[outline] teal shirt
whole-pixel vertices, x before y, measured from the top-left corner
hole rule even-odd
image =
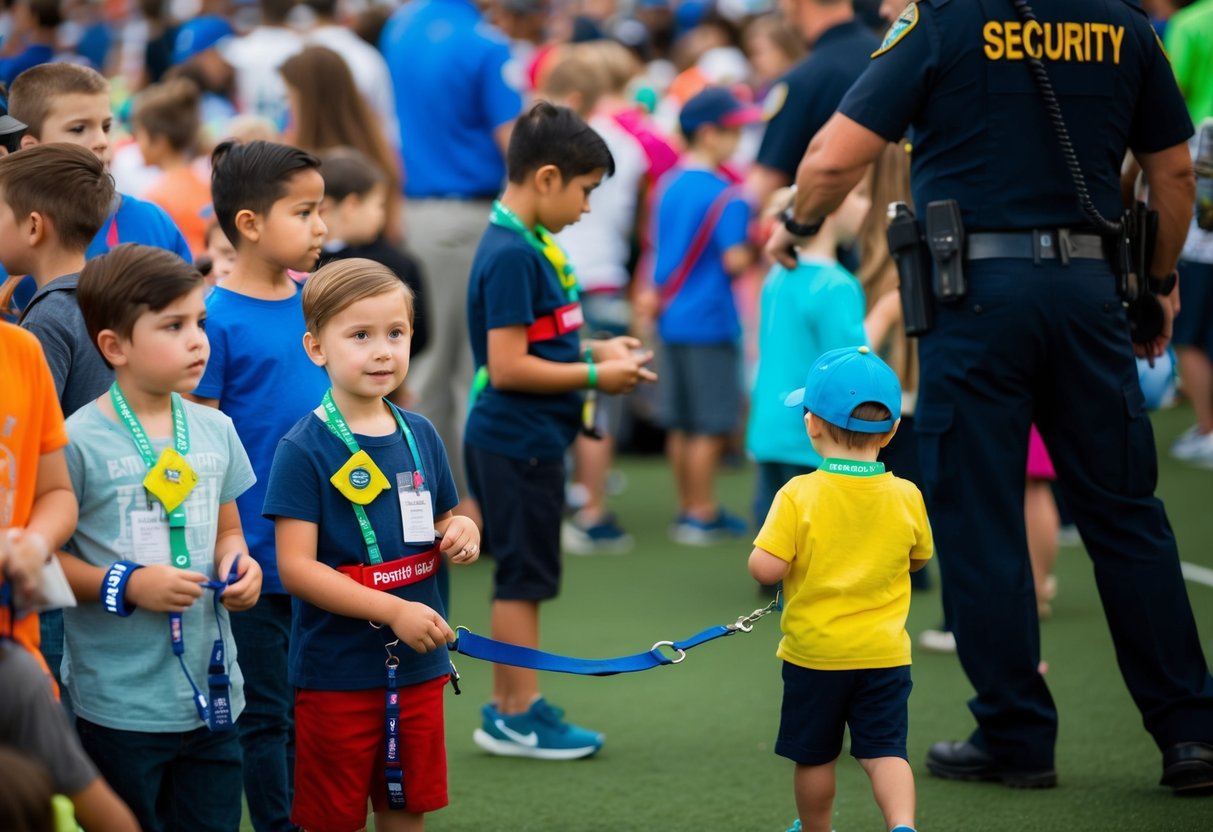
[[[747,436],[747,450],[757,462],[776,462],[818,467],[822,458],[815,452],[805,430],[802,409],[786,407],[783,402],[788,393],[803,386],[812,362],[829,349],[867,344],[863,323],[866,306],[863,290],[855,276],[832,260],[804,257],[793,271],[777,265],[768,275],[762,289],[760,307],[759,356]]]
[[[97,600],[64,610],[65,650],[62,678],[70,691],[74,709],[80,717],[108,728],[147,733],[190,731],[202,727],[191,698],[191,689],[172,651],[167,614],[136,609],[127,619],[107,613]],[[82,407],[66,421],[69,443],[65,455],[80,511],[77,529],[67,548],[90,564],[106,567],[118,560],[135,560],[131,542],[130,512],[147,509],[147,497],[142,482],[148,471],[125,427],[103,415],[94,401]],[[192,570],[215,577],[214,553],[220,504],[230,502],[254,483],[254,474],[229,418],[218,410],[184,402],[191,448],[185,457],[199,479],[184,504],[187,517],[186,537]],[[210,589],[183,614],[185,661],[195,682],[205,692],[210,652],[218,632]],[[227,612],[221,605],[218,610],[229,668],[233,719],[244,709],[243,677],[238,665]],[[150,437],[157,456],[172,441],[167,437]]]

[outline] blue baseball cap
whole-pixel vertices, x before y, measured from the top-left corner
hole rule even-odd
[[[231,25],[224,18],[213,16],[201,16],[188,21],[179,27],[174,43],[172,58],[172,65],[180,64],[209,49],[235,34]]]
[[[787,407],[802,406],[821,419],[847,430],[863,433],[884,433],[891,430],[901,415],[902,394],[899,379],[893,370],[866,346],[834,349],[825,353],[814,362],[806,377],[805,386],[789,394],[784,400]],[[881,404],[889,410],[891,419],[872,421],[854,418],[851,413],[857,406],[871,402]]]
[[[682,108],[679,117],[680,127],[685,135],[692,136],[699,127],[710,124],[722,127],[736,127],[762,120],[763,114],[761,108],[742,102],[730,89],[722,87],[708,87],[687,101]]]

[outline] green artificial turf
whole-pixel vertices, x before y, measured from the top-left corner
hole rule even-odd
[[[567,710],[570,719],[607,734],[605,749],[591,760],[558,763],[489,757],[470,741],[491,686],[491,666],[462,658],[463,695],[448,696],[446,707],[451,806],[426,820],[432,832],[503,830],[617,830],[756,832],[783,830],[795,815],[789,762],[772,754],[780,697],[777,619],[772,615],[752,631],[696,648],[681,665],[606,679],[544,674],[544,695]],[[972,694],[955,657],[915,651],[909,746],[918,786],[919,830],[1134,830],[1146,832],[1213,830],[1213,798],[1180,800],[1156,785],[1161,761],[1120,679],[1089,564],[1082,547],[1065,547],[1060,554],[1054,618],[1042,625],[1047,677],[1061,716],[1057,758],[1059,789],[1023,793],[996,785],[941,782],[927,775],[922,758],[934,740],[965,737],[973,725],[964,701]],[[672,479],[663,459],[623,460],[629,488],[613,502],[622,522],[637,538],[637,548],[627,556],[567,557],[563,594],[543,609],[544,649],[590,658],[640,652],[659,640],[683,638],[710,625],[729,622],[763,604],[745,570],[749,541],[703,549],[674,546],[665,535],[674,510]],[[1162,453],[1160,492],[1168,506],[1184,560],[1213,568],[1213,472],[1182,467]],[[846,756],[840,762],[834,822],[838,832],[884,828],[859,765]],[[453,572],[453,623],[487,635],[491,560]],[[1213,587],[1188,584],[1207,657],[1213,653]],[[909,624],[911,635],[940,622],[938,589],[915,593]],[[747,513],[752,477],[743,472],[722,475],[718,490],[729,509]],[[1190,411],[1179,409],[1155,415],[1156,432],[1162,449],[1191,421]]]

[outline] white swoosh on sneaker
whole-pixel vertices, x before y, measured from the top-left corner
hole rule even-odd
[[[511,729],[506,725],[502,719],[496,719],[494,723],[498,730],[502,732],[506,737],[521,745],[529,747],[538,747],[538,739],[537,732],[532,731],[528,734],[522,734]]]

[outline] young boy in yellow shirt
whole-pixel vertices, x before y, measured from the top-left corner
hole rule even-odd
[[[807,434],[823,461],[816,472],[793,478],[778,492],[749,559],[750,574],[762,584],[784,581],[785,603],[778,656],[783,660],[784,697],[776,753],[795,761],[795,794],[799,818],[788,831],[829,832],[835,784],[835,764],[841,750],[844,726],[850,729],[852,752],[869,776],[878,805],[893,832],[913,832],[916,788],[906,756],[907,702],[910,689],[910,639],[904,628],[910,601],[909,573],[922,568],[934,551],[923,498],[915,485],[886,472],[876,456],[895,434],[901,410],[901,388],[895,372],[865,346],[834,349],[822,355],[808,371],[805,387],[790,394],[784,402],[789,407],[803,406]]]

